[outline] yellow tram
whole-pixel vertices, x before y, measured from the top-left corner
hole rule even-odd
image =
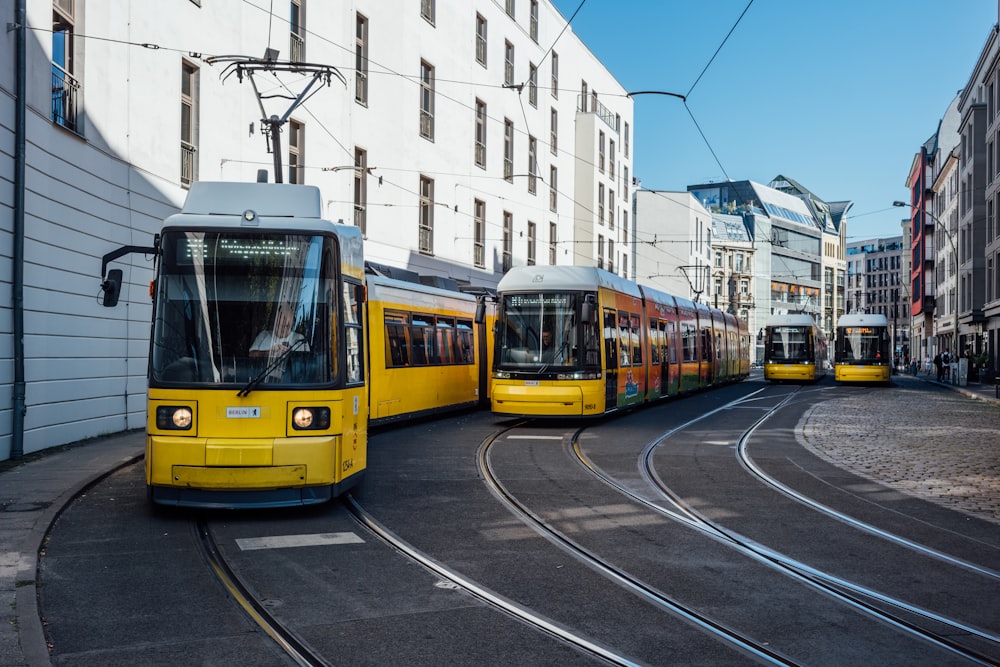
[[[891,379],[892,353],[888,320],[884,314],[845,314],[838,319],[834,359],[835,381],[845,383],[868,383],[889,384]]]
[[[364,369],[364,270],[360,229],[322,220],[320,191],[315,187],[289,184],[194,182],[181,212],[164,220],[155,251],[154,309],[150,345],[145,469],[149,498],[159,504],[208,507],[272,507],[322,503],[358,482],[366,467],[368,400]]]
[[[815,382],[826,375],[828,363],[828,344],[825,334],[816,324],[812,316],[805,314],[784,314],[772,316],[765,328],[764,373],[765,380],[776,382],[788,381],[793,382]]]
[[[486,400],[485,351],[489,349],[485,336],[489,321],[484,318],[484,327],[477,320],[477,308],[480,302],[475,296],[457,291],[369,274],[366,278],[370,362],[370,422],[374,426],[412,417],[425,416],[444,411],[478,406]]]
[[[743,379],[749,374],[749,336],[745,322],[707,306],[641,286],[609,272],[592,267],[570,266],[528,266],[512,268],[498,284],[494,351],[490,395],[493,413],[528,416],[598,416],[663,398]]]

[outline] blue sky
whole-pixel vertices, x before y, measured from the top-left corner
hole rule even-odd
[[[853,200],[848,226],[848,241],[900,234],[900,221],[909,210],[890,206],[893,200],[910,200],[905,182],[915,153],[932,134],[955,94],[967,83],[998,14],[998,0],[754,0],[713,62],[712,58],[750,0],[586,0],[571,25],[577,35],[628,91],[659,90],[687,95],[687,109],[680,99],[655,95],[635,97],[633,173],[646,189],[685,190],[687,185],[729,179],[768,183],[776,174],[788,175],[826,201]],[[580,7],[580,0],[552,0],[567,20]]]

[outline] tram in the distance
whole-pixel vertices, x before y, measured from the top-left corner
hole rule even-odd
[[[512,268],[498,284],[494,355],[490,390],[492,410],[497,414],[558,417],[602,415],[671,396],[741,380],[749,374],[749,337],[746,324],[734,316],[692,301],[662,293],[598,268],[577,266],[529,266]]]
[[[772,315],[765,328],[764,376],[767,381],[814,382],[826,375],[828,362],[828,344],[825,334],[816,324],[812,316],[805,314]]]
[[[891,379],[892,355],[888,318],[882,314],[845,314],[840,317],[837,323],[837,332],[834,357],[835,381],[845,383],[866,383],[889,384]]]

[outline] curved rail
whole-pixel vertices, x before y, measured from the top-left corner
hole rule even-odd
[[[867,600],[876,600],[929,621],[942,624],[954,631],[968,634],[992,643],[1000,644],[1000,637],[823,572],[787,556],[766,548],[728,529],[705,517],[673,492],[657,474],[652,463],[653,452],[666,438],[718,412],[747,401],[745,397],[691,420],[659,436],[647,445],[640,456],[640,468],[647,481],[664,499],[678,509],[674,512],[643,497],[603,472],[587,459],[579,446],[578,437],[582,429],[573,436],[573,451],[581,465],[597,478],[620,493],[664,516],[686,524],[730,545],[741,552],[855,608],[940,647],[984,665],[994,665],[994,658],[964,646],[942,633],[929,631],[913,623],[877,607]],[[738,444],[739,456],[744,456],[746,443],[752,433],[792,400],[799,391],[798,387],[779,403],[768,410],[745,431]],[[796,493],[793,497],[803,502],[809,502],[807,498]],[[851,523],[861,523],[847,516]]]
[[[306,667],[322,666],[326,667],[331,664],[313,650],[290,630],[284,626],[257,601],[230,567],[219,550],[204,517],[196,519],[196,528],[203,553],[215,575],[230,594],[256,625],[268,636],[297,664]]]
[[[500,435],[498,434],[483,443],[478,456],[478,465],[487,485],[508,509],[537,532],[585,564],[592,567],[606,577],[645,599],[722,640],[738,650],[768,664],[791,666],[796,663],[770,648],[744,636],[690,607],[680,603],[619,568],[568,538],[517,500],[503,485],[493,473],[489,458],[489,449]]]

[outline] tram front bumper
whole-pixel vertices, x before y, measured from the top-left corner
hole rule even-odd
[[[506,384],[504,385],[494,385],[491,396],[493,413],[532,416],[578,416],[584,414],[584,392],[577,386]]]

